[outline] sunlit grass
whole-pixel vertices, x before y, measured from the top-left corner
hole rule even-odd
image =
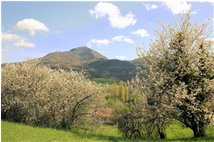
[[[46,128],[41,128],[29,126],[21,124],[2,121],[2,142],[143,142],[146,140],[132,140],[124,139],[120,133],[119,134],[118,130],[116,126],[111,126],[103,125],[96,128],[95,130],[84,133],[81,131],[68,131],[58,130]],[[167,133],[167,139],[165,140],[156,140],[159,141],[190,141],[194,142],[195,141],[214,141],[214,127],[212,126],[208,127],[207,130],[207,137],[203,138],[195,139],[192,138],[193,134],[191,130],[182,126],[178,123],[177,122],[170,124],[166,131]],[[153,141],[155,140],[151,140],[149,141]]]

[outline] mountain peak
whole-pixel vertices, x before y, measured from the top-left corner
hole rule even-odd
[[[82,46],[80,47],[74,48],[70,50],[72,52],[76,50],[93,50],[91,49],[86,46]]]
[[[107,59],[106,57],[99,53],[94,50],[91,49],[86,46],[80,46],[82,47],[75,48],[70,50],[71,53],[80,55],[80,57],[86,59],[84,60],[99,59]]]
[[[106,60],[107,58],[101,54],[85,46],[81,46],[81,47],[70,49],[72,50],[61,52],[57,52],[51,53],[42,58],[41,62],[44,64],[46,64],[53,68],[70,68],[76,66],[82,66],[82,65],[90,63],[96,61],[102,60]]]

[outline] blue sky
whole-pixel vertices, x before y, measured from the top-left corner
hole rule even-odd
[[[136,47],[141,47],[148,50],[150,40],[155,39],[154,30],[161,28],[157,20],[174,25],[176,18],[190,10],[192,13],[192,21],[197,21],[201,23],[205,22],[209,17],[212,22],[209,26],[213,26],[213,3],[207,2],[187,2],[183,1],[179,2],[102,2],[14,2],[10,2],[2,2],[2,62],[13,62],[22,61],[28,59],[41,57],[51,52],[60,51],[65,51],[85,45],[99,52],[110,59],[114,59],[131,60],[137,58]]]

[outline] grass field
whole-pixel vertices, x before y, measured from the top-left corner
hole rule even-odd
[[[145,142],[142,140],[128,140],[123,138],[119,133],[116,126],[102,126],[98,127],[95,131],[86,133],[79,132],[79,133],[75,132],[65,131],[46,128],[41,128],[29,126],[25,125],[3,121],[1,122],[2,130],[2,142]],[[167,140],[158,140],[161,141],[194,141],[200,141],[198,142],[205,141],[214,141],[214,126],[211,126],[207,128],[207,137],[198,139],[196,139],[190,138],[194,135],[193,134],[191,130],[183,127],[177,123],[172,123],[167,129]],[[155,140],[151,140],[149,141],[153,141]]]

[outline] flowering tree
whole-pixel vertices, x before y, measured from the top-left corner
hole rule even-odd
[[[2,115],[3,119],[5,119],[30,124],[43,125],[41,126],[69,129],[72,125],[77,124],[85,124],[92,119],[91,111],[104,98],[102,88],[95,83],[88,80],[83,74],[71,71],[70,72],[66,72],[62,70],[57,71],[51,70],[44,66],[39,65],[35,62],[24,62],[26,63],[9,64],[5,65],[2,69],[2,89],[1,93],[2,109]]]
[[[213,102],[214,80],[214,66],[213,41],[208,39],[209,32],[207,24],[200,25],[196,24],[191,24],[190,19],[190,14],[186,14],[175,26],[163,25],[163,31],[157,31],[158,39],[151,43],[151,48],[146,52],[142,52],[141,49],[139,53],[145,68],[142,72],[142,86],[141,84],[142,91],[147,97],[148,104],[146,108],[154,113],[156,115],[151,115],[151,120],[155,120],[159,126],[162,125],[164,129],[164,124],[170,119],[176,119],[183,123],[188,127],[192,129],[195,137],[205,136],[205,126],[210,122],[213,110],[210,106],[212,100]],[[159,129],[161,133],[161,129]]]

